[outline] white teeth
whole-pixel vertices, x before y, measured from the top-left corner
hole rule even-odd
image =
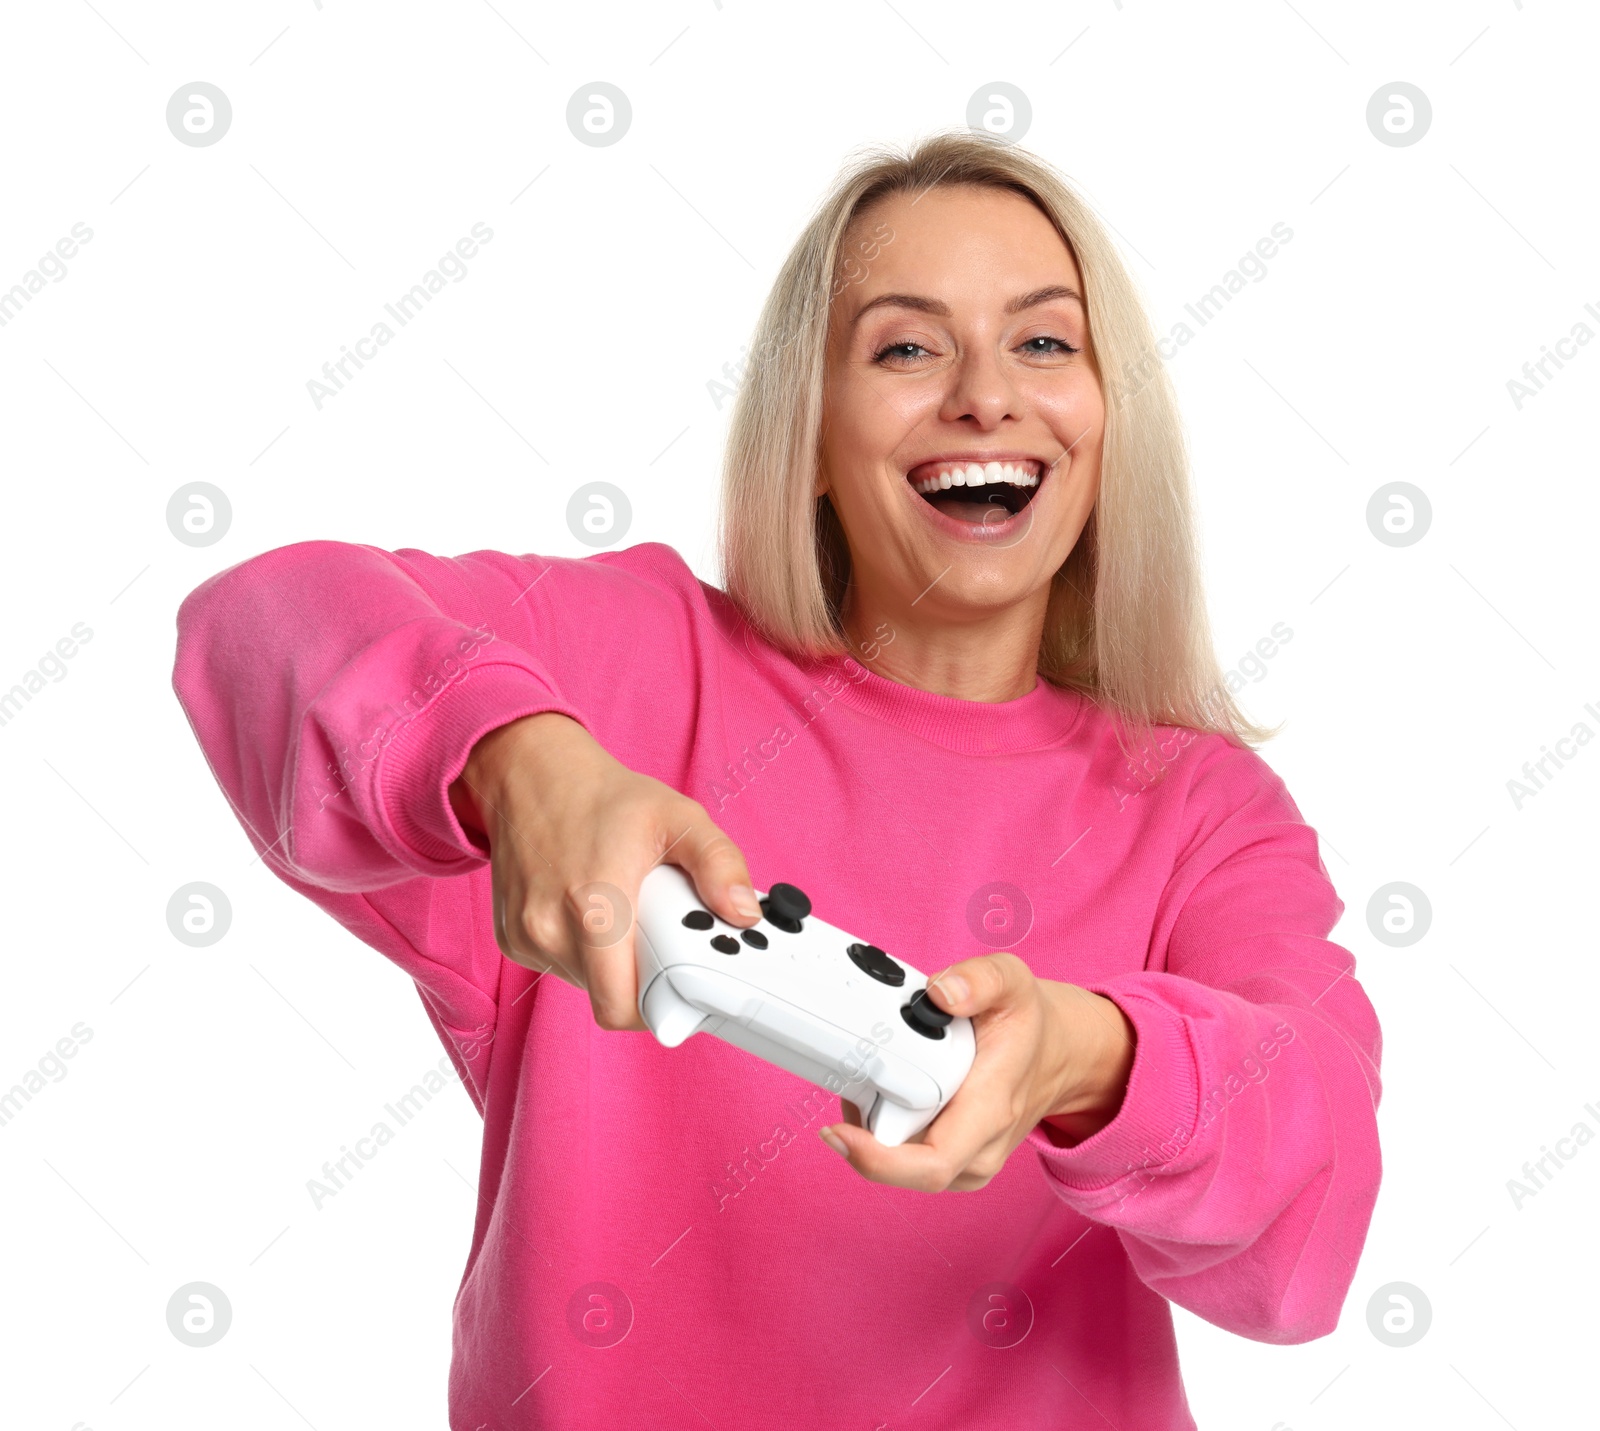
[[[1037,487],[1040,479],[1031,463],[990,462],[983,465],[954,463],[947,466],[942,465],[935,474],[918,480],[913,486],[920,495],[956,487],[980,487],[991,484],[1002,483],[1024,488]]]

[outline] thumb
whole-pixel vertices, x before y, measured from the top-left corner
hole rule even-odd
[[[688,802],[688,828],[668,835],[672,842],[662,859],[679,866],[689,875],[705,905],[726,922],[745,927],[758,922],[762,915],[744,856],[732,839],[715,824],[702,806],[692,801]]]
[[[1026,963],[1013,953],[996,953],[960,961],[930,978],[928,993],[931,1002],[953,1015],[970,1017],[1002,1007],[1024,997],[1033,975]]]

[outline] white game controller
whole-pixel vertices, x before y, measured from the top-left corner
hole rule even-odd
[[[970,1019],[951,1016],[926,999],[926,976],[875,947],[811,917],[811,902],[801,890],[780,882],[760,899],[765,918],[748,930],[729,925],[705,909],[688,877],[674,865],[657,865],[645,877],[640,888],[636,948],[640,1014],[661,1045],[675,1048],[696,1032],[708,1032],[855,1104],[865,1126],[885,1146],[898,1146],[924,1129],[956,1092],[974,1060],[975,1040]]]

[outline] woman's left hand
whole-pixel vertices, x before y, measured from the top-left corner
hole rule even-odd
[[[862,1127],[854,1104],[842,1103],[847,1122],[822,1129],[821,1136],[869,1180],[925,1191],[975,1190],[987,1185],[1034,1126],[1047,1119],[1064,1144],[1082,1141],[1110,1121],[1119,1109],[1133,1060],[1136,1037],[1132,1024],[1113,1001],[1074,985],[1039,979],[1016,954],[998,953],[961,961],[930,980],[930,999],[951,1014],[972,1017],[976,1036],[975,1061],[957,1093],[916,1141],[886,1148]]]

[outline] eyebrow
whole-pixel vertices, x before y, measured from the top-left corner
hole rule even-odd
[[[866,303],[855,316],[852,326],[874,308],[889,306],[906,308],[936,316],[947,317],[952,315],[949,306],[941,301],[917,295],[889,293],[880,295]],[[1074,301],[1083,306],[1082,296],[1072,287],[1057,284],[1044,287],[1015,298],[1006,304],[1004,312],[1011,315],[1053,300],[1062,299]]]

